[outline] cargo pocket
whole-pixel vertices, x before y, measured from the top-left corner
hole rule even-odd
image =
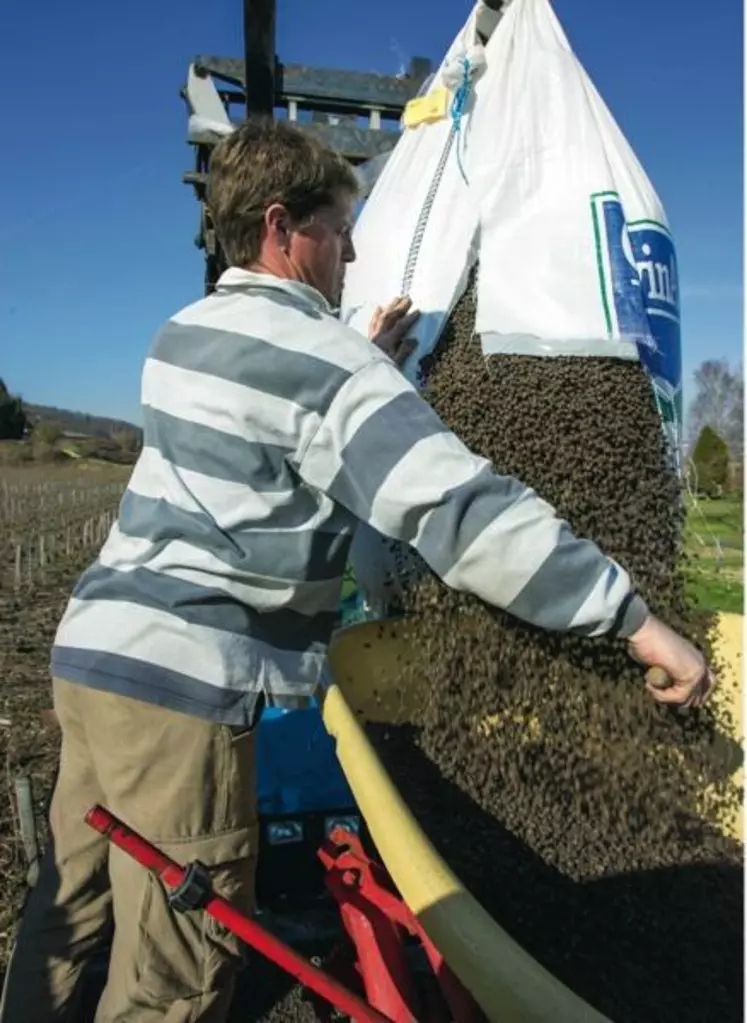
[[[226,927],[205,913],[204,920],[204,963],[203,992],[220,990],[235,973],[244,966],[246,945]],[[257,859],[256,851],[254,855],[223,864],[212,872],[215,891],[227,899],[240,912],[250,917],[254,910],[254,885]],[[258,827],[255,836],[255,851],[258,837]]]
[[[171,909],[164,886],[157,878],[149,875],[144,889],[139,918],[139,944],[137,960],[137,983],[141,993],[152,1007],[167,1009],[175,1000],[192,998],[222,988],[243,964],[242,942],[201,910],[180,913]],[[255,825],[198,840],[160,845],[165,854],[183,865],[197,859],[208,868],[212,878],[214,891],[228,900],[241,912],[250,915],[254,904],[254,880],[259,828]]]
[[[257,737],[256,728],[235,728],[228,726],[221,726],[224,763],[221,775],[221,786],[223,790],[223,818],[220,825],[221,829],[252,828],[257,826],[257,765],[256,761]]]

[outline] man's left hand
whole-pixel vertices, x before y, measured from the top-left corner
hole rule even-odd
[[[402,367],[416,347],[416,343],[407,337],[408,332],[417,320],[420,314],[417,310],[411,310],[412,303],[410,297],[404,296],[393,301],[384,307],[377,307],[372,318],[369,328],[369,339],[390,357],[398,366]]]

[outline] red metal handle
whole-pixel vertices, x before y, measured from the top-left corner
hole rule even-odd
[[[358,1023],[392,1023],[389,1019],[378,1012],[348,989],[276,938],[260,925],[237,911],[231,904],[219,895],[212,895],[203,910],[225,926],[250,946],[275,963],[305,986],[324,998]],[[170,888],[176,888],[184,881],[186,869],[175,862],[101,806],[97,805],[87,812],[85,819],[87,824],[100,833],[150,871],[154,872]]]

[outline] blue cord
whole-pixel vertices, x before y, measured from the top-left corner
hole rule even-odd
[[[470,73],[470,63],[469,58],[465,56],[462,60],[462,81],[453,98],[450,111],[452,120],[453,129],[457,137],[456,153],[458,166],[464,181],[468,184],[462,161],[460,140],[464,137],[460,134],[462,117],[465,111],[469,95],[471,82]]]

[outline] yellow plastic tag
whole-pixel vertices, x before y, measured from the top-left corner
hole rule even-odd
[[[409,101],[404,108],[403,117],[405,128],[415,128],[422,124],[433,123],[446,117],[448,112],[450,93],[446,87],[439,87],[423,96],[417,97]]]

